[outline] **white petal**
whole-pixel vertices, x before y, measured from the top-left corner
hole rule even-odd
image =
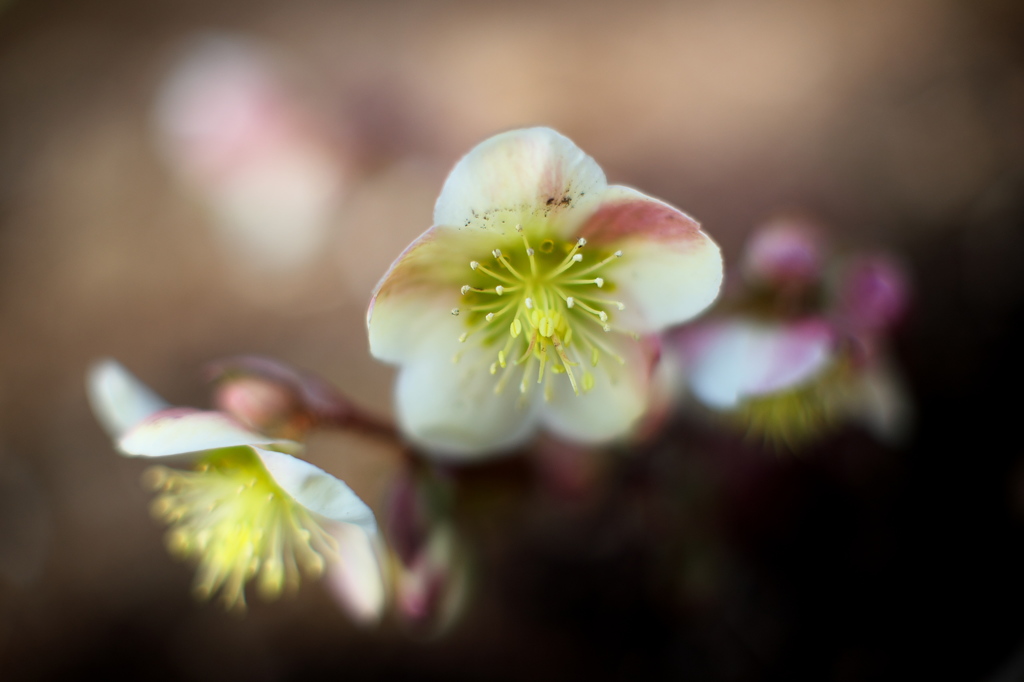
[[[460,344],[457,337],[467,329],[458,319],[449,315],[419,339],[416,352],[400,370],[396,388],[396,409],[403,432],[413,441],[439,458],[456,459],[474,458],[511,449],[529,437],[535,420],[530,405],[518,405],[520,397],[517,380],[511,381],[499,395],[494,392],[498,377],[490,374],[489,367],[496,359],[498,347],[478,344],[474,337]],[[461,354],[458,362],[452,362],[457,352]],[[506,371],[517,371],[510,365]]]
[[[605,175],[596,162],[566,137],[548,128],[531,128],[502,133],[480,143],[457,163],[447,179],[435,206],[434,224],[459,229],[482,229],[501,234],[513,234],[517,223],[530,231],[543,230],[550,237],[569,237],[606,187]]]
[[[720,290],[723,277],[723,265],[719,248],[700,228],[699,224],[677,209],[629,188],[613,186],[604,194],[601,204],[580,230],[579,235],[585,237],[595,248],[620,249],[624,255],[607,265],[602,275],[617,288],[628,308],[618,316],[620,323],[638,333],[656,332],[683,322],[698,314],[714,301]]]
[[[299,447],[295,443],[267,437],[248,430],[223,413],[201,411],[188,408],[171,408],[153,415],[125,433],[118,442],[118,447],[124,454],[149,457],[161,457],[203,451],[220,448],[250,445],[274,445],[291,449]]]
[[[129,429],[148,417],[170,406],[115,360],[106,359],[93,364],[87,375],[87,391],[90,404],[95,415],[109,435],[113,438],[118,438]]]
[[[383,553],[377,534],[368,534],[363,528],[343,523],[333,525],[328,529],[338,542],[338,561],[328,564],[327,583],[346,611],[357,623],[368,625],[379,622],[387,599],[387,587],[384,563],[381,559]]]
[[[312,464],[285,453],[252,447],[276,483],[304,507],[330,520],[358,526],[368,532],[376,532],[377,525],[373,512],[345,483]]]
[[[595,444],[609,441],[630,434],[648,407],[652,356],[643,343],[621,335],[609,335],[604,339],[625,362],[621,363],[604,353],[595,368],[585,359],[581,368],[594,374],[594,388],[579,395],[574,393],[568,380],[563,374],[554,376],[549,379],[556,382],[551,401],[543,405],[542,412],[544,422],[552,432],[566,439],[585,444]]]
[[[697,398],[710,407],[724,410],[736,407],[743,398],[773,393],[793,388],[813,378],[832,361],[834,338],[827,325],[812,322],[783,325],[770,325],[744,320],[733,320],[705,326],[689,332],[683,342],[691,389]]]
[[[414,352],[421,338],[435,328],[440,318],[450,317],[452,308],[457,307],[461,296],[460,290],[472,273],[469,265],[472,260],[490,252],[495,246],[493,235],[486,233],[461,233],[431,228],[411,244],[395,261],[376,287],[367,314],[367,323],[370,351],[373,356],[382,361],[395,363],[402,362]]]

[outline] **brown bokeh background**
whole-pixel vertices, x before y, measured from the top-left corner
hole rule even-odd
[[[400,674],[434,677],[506,677],[671,672],[699,679],[926,679],[942,669],[969,680],[993,675],[1024,635],[1024,590],[1018,585],[1024,544],[1019,407],[1020,351],[1011,334],[1020,315],[1024,245],[1024,14],[1011,2],[886,1],[848,2],[406,2],[33,0],[7,3],[0,11],[0,679],[74,676],[273,679],[316,673],[358,678]],[[325,375],[370,409],[389,410],[391,370],[368,359],[363,320],[369,292],[398,250],[429,225],[433,201],[451,164],[478,141],[500,130],[538,124],[556,127],[600,162],[612,182],[632,185],[684,208],[717,239],[730,263],[753,226],[779,211],[800,210],[825,225],[836,249],[888,249],[909,264],[916,306],[895,347],[919,406],[918,436],[907,450],[888,452],[885,474],[850,497],[843,513],[875,519],[860,530],[900,529],[861,550],[871,553],[870,605],[812,623],[799,601],[776,595],[789,625],[739,654],[705,652],[721,643],[685,612],[659,610],[657,594],[563,614],[558,626],[543,628],[489,593],[445,641],[425,643],[387,628],[380,634],[355,629],[314,584],[279,604],[256,604],[242,621],[187,597],[191,570],[167,557],[138,479],[143,466],[117,457],[87,408],[82,377],[95,357],[115,356],[176,404],[209,404],[199,369],[206,361],[241,352],[268,354]],[[190,38],[209,31],[242,35],[279,55],[353,167],[326,248],[292,281],[240,281],[234,258],[211,236],[209,217],[167,169],[154,142],[152,111],[158,87]],[[588,622],[635,617],[644,643],[612,638],[591,652]],[[374,464],[357,451],[336,466],[358,492],[379,495]],[[538,578],[513,599],[543,603],[562,583]],[[794,561],[815,556],[813,535],[786,548]],[[585,574],[593,568],[582,560],[563,570]]]

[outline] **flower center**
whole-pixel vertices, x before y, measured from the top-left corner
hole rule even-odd
[[[259,573],[259,590],[266,599],[276,598],[286,586],[291,591],[299,585],[299,564],[309,575],[320,575],[325,568],[325,556],[337,553],[337,544],[305,508],[297,503],[274,482],[255,453],[245,446],[211,451],[197,464],[195,471],[181,471],[159,466],[148,469],[145,474],[146,484],[160,493],[151,506],[154,517],[171,524],[166,539],[171,554],[199,560],[194,590],[199,598],[206,599],[219,589],[226,608],[245,607],[244,585]]]
[[[594,376],[586,367],[595,367],[604,354],[621,363],[625,363],[603,336],[610,331],[624,331],[614,328],[609,310],[624,310],[624,303],[602,296],[616,287],[598,274],[609,262],[623,256],[620,250],[588,262],[581,251],[587,242],[583,238],[560,245],[547,238],[534,248],[521,226],[516,225],[522,243],[512,243],[506,252],[499,248],[492,251],[493,263],[470,262],[471,282],[460,289],[466,305],[452,310],[453,315],[466,314],[468,329],[459,338],[460,343],[477,336],[484,345],[497,348],[490,374],[501,375],[495,386],[495,393],[501,393],[514,376],[518,376],[520,392],[526,396],[532,384],[543,384],[545,400],[551,398],[551,375],[565,374],[576,396],[593,388]]]

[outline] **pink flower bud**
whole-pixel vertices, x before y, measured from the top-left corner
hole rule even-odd
[[[389,433],[390,426],[361,410],[324,379],[272,359],[255,356],[237,356],[212,364],[206,369],[210,378],[216,382],[215,405],[255,431],[292,439],[301,437],[305,431],[314,426],[334,426]]]
[[[839,303],[839,313],[848,324],[860,331],[879,331],[890,326],[900,319],[906,310],[908,296],[906,275],[900,266],[887,257],[877,255],[859,258],[847,267],[840,286]]]
[[[215,388],[214,397],[215,404],[218,409],[232,416],[248,428],[261,433],[273,433],[284,436],[297,437],[308,427],[310,420],[302,415],[300,407],[293,393],[288,387],[263,378],[250,376],[239,376],[224,380]]]
[[[821,272],[822,260],[820,239],[815,229],[808,223],[792,219],[777,219],[767,223],[756,230],[747,243],[743,264],[744,273],[753,280],[777,286],[810,284],[818,279]]]

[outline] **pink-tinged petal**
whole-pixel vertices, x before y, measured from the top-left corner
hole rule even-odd
[[[723,264],[719,248],[700,228],[699,224],[678,209],[628,188],[615,186],[608,189],[600,206],[580,228],[578,235],[587,239],[589,245],[603,250],[617,249],[622,251],[622,257],[608,264],[601,274],[616,287],[616,294],[626,305],[626,310],[619,314],[620,325],[639,333],[655,332],[683,322],[697,315],[715,300],[720,290],[723,276]]]
[[[251,445],[272,445],[297,449],[297,444],[267,437],[246,429],[227,415],[217,412],[202,411],[189,408],[170,408],[153,415],[126,432],[118,442],[118,448],[126,455],[150,457],[162,457],[203,451],[220,448]]]
[[[793,218],[779,218],[768,223],[758,229],[746,244],[742,268],[748,276],[755,280],[775,285],[798,284],[811,284],[819,278],[822,266],[822,247],[818,232],[808,222]]]
[[[568,138],[548,128],[531,128],[511,131],[494,136],[479,144],[457,163],[447,179],[435,206],[434,224],[467,231],[485,230],[495,234],[514,235],[515,226],[520,223],[528,232],[541,231],[550,238],[569,237],[579,222],[575,216],[586,215],[606,188],[606,179],[600,167]]]
[[[312,464],[287,454],[255,447],[255,451],[276,483],[304,507],[330,520],[354,525],[375,534],[377,526],[373,512],[345,483]]]
[[[511,449],[529,437],[535,420],[535,400],[521,406],[518,382],[512,382],[499,394],[495,394],[496,377],[490,374],[489,368],[496,358],[498,348],[468,341],[460,344],[457,337],[467,329],[457,318],[447,314],[429,330],[423,330],[415,345],[416,351],[403,366],[398,376],[396,390],[396,409],[402,431],[414,442],[441,459],[470,459]],[[460,353],[459,362],[452,359]]]
[[[162,410],[166,409],[170,406],[136,378],[119,363],[111,359],[106,359],[96,363],[90,368],[87,378],[87,391],[90,404],[95,415],[109,435],[113,438],[118,438],[131,428],[145,419]]]
[[[381,558],[383,553],[377,534],[369,534],[361,528],[347,524],[335,524],[328,530],[338,542],[338,559],[328,564],[327,585],[345,610],[359,625],[373,625],[381,619],[388,596],[386,563]]]
[[[689,377],[689,384],[695,396],[708,406],[718,409],[735,408],[744,398],[768,394],[793,388],[811,379],[830,364],[834,357],[835,334],[828,325],[816,320],[787,325],[770,325],[744,320],[735,320],[709,325],[684,333],[680,342]]]
[[[451,309],[457,306],[461,296],[460,290],[471,274],[470,262],[494,248],[493,236],[486,233],[458,233],[433,227],[419,237],[396,259],[375,289],[367,313],[367,324],[370,351],[373,356],[385,362],[398,363],[408,358],[416,349],[422,337],[436,327],[439,318],[451,317]]]
[[[656,350],[649,342],[638,342],[628,337],[608,335],[606,342],[625,362],[621,363],[604,353],[595,367],[586,362],[578,370],[588,371],[594,376],[593,388],[576,396],[569,382],[560,377],[552,377],[556,380],[551,401],[542,405],[543,421],[555,435],[580,444],[599,444],[629,435],[637,425],[649,406],[652,363],[656,360]]]

